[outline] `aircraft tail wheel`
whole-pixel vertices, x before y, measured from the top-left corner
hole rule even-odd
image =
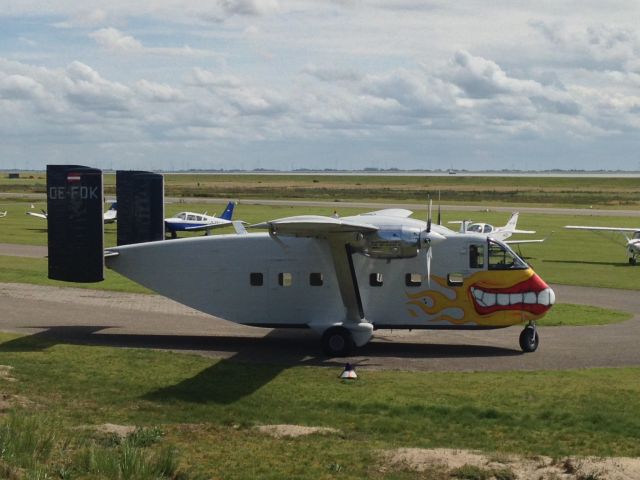
[[[324,332],[322,336],[322,345],[323,351],[327,356],[334,357],[339,357],[346,356],[354,349],[355,345],[350,331],[344,327],[336,326],[338,327],[331,327]]]
[[[527,353],[534,352],[538,348],[539,342],[539,337],[534,326],[529,324],[521,333],[519,339],[519,343],[521,348],[523,352]]]

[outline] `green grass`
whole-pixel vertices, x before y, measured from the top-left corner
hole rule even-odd
[[[218,478],[330,478],[338,473],[345,478],[382,478],[379,450],[402,447],[479,449],[483,451],[558,456],[568,455],[639,456],[640,368],[632,368],[537,372],[465,373],[429,373],[372,371],[360,367],[358,381],[350,383],[338,380],[340,366],[329,368],[240,363],[167,352],[60,344],[41,335],[23,338],[1,333],[0,355],[4,364],[13,366],[12,374],[18,381],[3,383],[4,394],[25,396],[33,406],[15,407],[16,413],[43,412],[66,432],[80,426],[110,423],[160,428],[165,435],[145,434],[137,449],[152,448],[155,455],[161,447],[175,447],[179,452],[179,466],[191,466],[190,474]],[[264,424],[294,424],[337,428],[341,433],[277,440],[257,432],[251,427]]]
[[[631,313],[591,306],[564,304],[557,304],[537,323],[541,326],[575,326],[602,325],[622,322],[628,320],[633,316]]]
[[[403,201],[424,203],[427,193],[435,197],[440,190],[446,203],[469,202],[490,205],[507,202],[511,204],[529,205],[533,204],[582,206],[589,205],[612,208],[638,208],[640,204],[640,178],[520,177],[500,177],[496,176],[472,177],[462,175],[442,176],[299,175],[281,174],[273,175],[255,174],[247,175],[229,174],[225,175],[215,174],[206,175],[194,174],[165,174],[165,191],[167,196],[189,197],[248,198],[273,198],[343,200],[381,199],[389,201]],[[45,176],[43,172],[30,172],[15,180],[0,176],[0,191],[10,193],[30,192],[41,193],[45,192]],[[105,192],[110,195],[115,195],[115,174],[105,174]]]

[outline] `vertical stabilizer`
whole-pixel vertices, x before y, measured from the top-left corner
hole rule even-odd
[[[219,218],[226,220],[232,220],[233,212],[235,204],[236,203],[232,201],[230,202],[229,202],[226,208]]]
[[[504,228],[504,230],[511,231],[512,231],[516,230],[519,214],[518,212],[514,212],[507,223]]]
[[[164,239],[164,180],[162,175],[150,172],[140,171],[116,171],[116,191],[118,210],[117,245],[123,245],[155,241]]]
[[[101,170],[84,166],[70,165],[47,165],[48,277],[55,280],[86,283],[102,281],[104,272],[103,210],[103,179]]]

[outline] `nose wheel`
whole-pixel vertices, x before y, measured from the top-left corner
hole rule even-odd
[[[519,343],[521,348],[523,352],[527,353],[534,352],[538,348],[539,342],[539,337],[536,328],[535,323],[531,323],[524,328],[520,335],[519,339]]]

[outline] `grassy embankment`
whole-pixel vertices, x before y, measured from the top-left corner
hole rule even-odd
[[[361,368],[359,381],[347,384],[337,379],[340,368],[290,367],[239,363],[158,351],[65,345],[39,336],[18,338],[2,334],[2,364],[13,367],[9,374],[17,381],[0,380],[6,400],[17,399],[22,406],[11,407],[17,416],[35,419],[43,432],[54,432],[49,453],[24,466],[28,471],[50,472],[49,479],[62,467],[68,474],[59,478],[98,478],[87,469],[88,449],[101,450],[98,454],[124,462],[124,445],[81,427],[108,423],[144,426],[141,436],[150,440],[143,447],[134,441],[137,455],[152,463],[163,456],[185,478],[360,478],[415,478],[415,474],[386,466],[380,451],[404,447],[442,447],[480,449],[484,451],[558,457],[565,455],[639,456],[638,437],[640,433],[640,372],[637,368],[539,372],[465,373],[420,373],[369,371]],[[290,424],[336,428],[340,433],[296,438],[275,439],[255,431],[254,425]],[[16,463],[4,454],[0,461],[7,469]],[[177,453],[166,453],[176,447]]]
[[[507,203],[513,205],[532,205],[619,208],[638,208],[640,204],[640,178],[631,178],[477,177],[471,177],[462,175],[425,177],[409,176],[311,175],[189,175],[166,174],[165,179],[165,194],[169,197],[263,198],[296,199],[312,199],[333,201],[350,200],[400,201],[424,204],[428,193],[435,198],[440,190],[443,202],[447,204],[464,203],[469,204],[494,205]],[[35,172],[15,181],[0,177],[0,191],[22,193],[45,193],[45,175],[41,172]],[[105,191],[107,195],[115,195],[115,174],[105,174]]]

